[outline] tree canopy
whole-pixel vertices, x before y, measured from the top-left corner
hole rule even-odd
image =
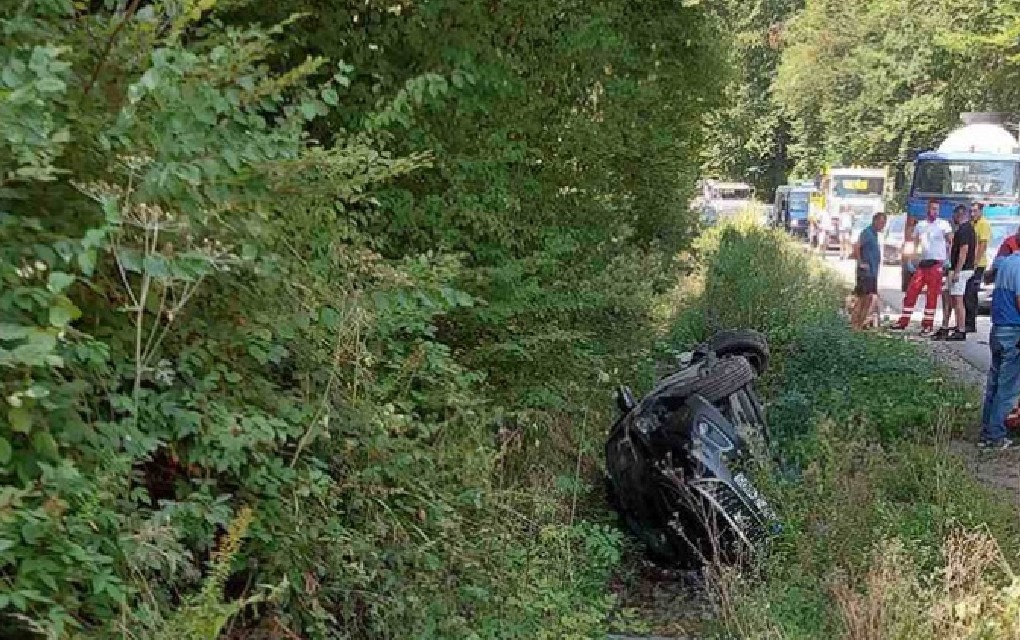
[[[746,158],[717,147],[709,157],[709,166],[721,166],[733,175],[770,176],[768,188],[785,182],[786,172],[808,177],[827,163],[904,165],[916,151],[933,148],[958,121],[963,111],[998,111],[1015,114],[1017,93],[1017,3],[944,0],[919,5],[903,0],[870,0],[854,3],[808,0],[802,3],[784,2],[733,3],[726,8],[741,28],[733,51],[746,70],[730,80],[728,105],[710,117],[729,144],[745,152]]]

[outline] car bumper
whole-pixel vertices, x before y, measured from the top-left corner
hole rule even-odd
[[[981,311],[989,311],[991,307],[992,298],[994,291],[994,285],[983,284],[978,293],[978,309]]]

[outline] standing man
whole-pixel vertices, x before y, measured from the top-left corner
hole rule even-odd
[[[839,215],[839,225],[838,230],[840,245],[840,259],[845,260],[849,258],[852,250],[851,239],[853,223],[853,214],[844,208]]]
[[[878,293],[878,279],[881,260],[879,236],[886,226],[886,215],[880,211],[872,217],[872,223],[861,232],[858,241],[853,250],[854,255],[857,260],[857,279],[855,293],[857,300],[851,319],[852,329],[861,330],[865,325],[873,307]]]
[[[917,300],[923,289],[926,297],[925,309],[922,321],[922,335],[932,335],[934,331],[934,320],[936,307],[942,288],[943,277],[942,270],[948,255],[948,246],[952,238],[952,228],[948,222],[938,217],[939,209],[939,201],[931,200],[928,204],[926,219],[917,223],[914,229],[913,238],[918,258],[917,268],[910,280],[904,299],[900,320],[889,328],[893,330],[904,330],[909,326]]]
[[[970,213],[965,205],[958,205],[954,211],[954,217],[957,227],[952,237],[948,277],[946,285],[946,295],[950,302],[944,305],[943,326],[935,337],[949,341],[964,341],[966,337],[966,327],[967,315],[964,300],[967,285],[974,273],[977,241],[975,231],[970,221]],[[950,317],[955,314],[956,328],[950,329]]]
[[[1007,437],[1005,421],[1020,395],[1020,312],[1020,253],[1014,253],[1008,256],[997,258],[993,265],[995,272],[995,289],[993,294],[991,315],[992,323],[989,339],[991,358],[982,413],[981,441],[978,446],[987,449],[1006,449],[1013,444]]]
[[[983,216],[984,204],[980,202],[974,202],[971,207],[971,219],[977,242],[974,275],[968,280],[964,297],[966,314],[966,325],[965,329],[968,334],[976,331],[976,321],[978,310],[978,296],[983,276],[987,266],[987,250],[991,237],[991,226]]]

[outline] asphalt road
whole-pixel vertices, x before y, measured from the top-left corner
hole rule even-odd
[[[990,321],[988,315],[979,315],[977,322],[977,332],[967,336],[967,341],[948,343],[965,360],[980,371],[987,371],[990,363],[988,340]],[[901,290],[901,280],[899,265],[882,265],[879,276],[879,292],[883,321],[893,322],[898,318],[902,307],[903,294]],[[853,260],[840,260],[838,256],[831,253],[826,256],[826,261],[850,283],[854,283],[856,267]],[[908,333],[919,334],[922,311],[924,303],[923,294],[915,306],[916,310]],[[942,322],[941,300],[938,305],[935,327],[940,327]]]

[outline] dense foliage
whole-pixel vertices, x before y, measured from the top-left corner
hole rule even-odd
[[[704,168],[707,174],[746,180],[756,186],[763,197],[769,198],[775,186],[785,184],[791,165],[789,147],[792,141],[789,122],[773,100],[773,88],[783,52],[781,48],[784,20],[804,4],[799,0],[729,0],[713,4],[720,20],[730,28],[732,35],[727,48],[728,73],[723,105],[709,113],[706,119],[709,142],[705,151]]]
[[[0,636],[213,638],[228,624],[238,633],[311,638],[589,637],[601,631],[609,601],[602,584],[618,555],[618,533],[588,516],[584,506],[608,406],[608,373],[641,366],[643,350],[655,341],[655,302],[676,272],[675,251],[690,241],[694,224],[684,208],[696,176],[703,114],[719,102],[719,43],[717,19],[694,2],[627,2],[219,2],[211,0],[9,2],[0,3],[0,485]]]

